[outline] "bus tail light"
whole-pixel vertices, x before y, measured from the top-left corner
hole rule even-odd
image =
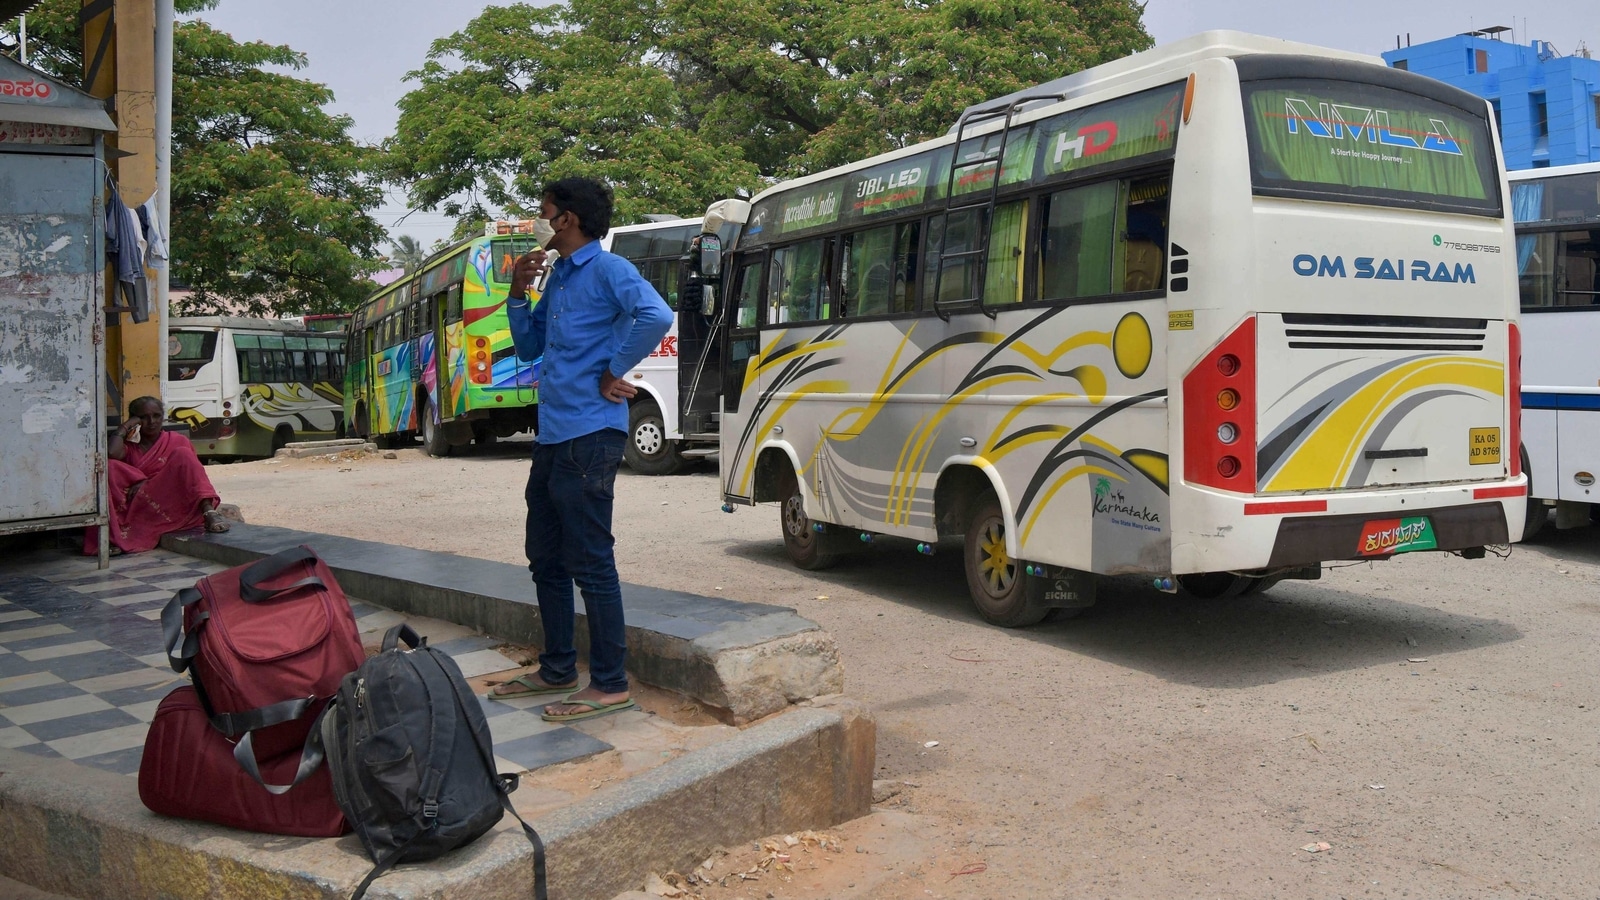
[[[1508,393],[1509,418],[1508,425],[1508,442],[1503,452],[1509,457],[1509,472],[1511,477],[1521,476],[1521,444],[1520,440],[1522,405],[1521,394],[1521,348],[1520,331],[1516,323],[1508,323],[1507,361],[1509,378]]]
[[[1254,493],[1256,486],[1256,324],[1253,316],[1244,321],[1186,374],[1183,383],[1184,411],[1184,479],[1189,483],[1239,492]]]

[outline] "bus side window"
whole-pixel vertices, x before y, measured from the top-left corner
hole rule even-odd
[[[913,222],[879,227],[844,236],[840,245],[840,266],[841,316],[852,317],[911,312],[914,308],[915,263],[919,222]]]
[[[828,240],[816,239],[773,251],[769,295],[768,324],[815,321],[830,318],[831,292],[828,286]]]
[[[932,309],[935,302],[968,299],[976,296],[974,278],[976,267],[974,260],[969,257],[948,261],[941,259],[941,237],[943,237],[943,253],[950,254],[975,250],[979,229],[983,227],[985,217],[982,210],[970,209],[954,213],[933,215],[929,218],[923,257],[924,261],[922,294],[925,308]]]
[[[1163,288],[1165,269],[1164,258],[1167,239],[1169,176],[1142,179],[1125,182],[1125,202],[1120,204],[1117,231],[1118,242],[1113,285],[1115,293],[1153,291]]]
[[[1109,295],[1111,291],[1112,242],[1120,183],[1113,181],[1057,192],[1044,198],[1043,226],[1040,244],[1040,295],[1043,300],[1059,300]]]
[[[733,296],[737,298],[737,306],[734,328],[756,328],[760,320],[763,306],[763,260],[759,257],[741,265],[738,271]]]
[[[450,287],[446,302],[445,323],[447,325],[459,322],[463,319],[462,286],[458,284]]]

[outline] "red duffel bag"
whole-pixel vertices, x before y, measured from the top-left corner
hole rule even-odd
[[[139,796],[146,807],[158,814],[202,820],[241,829],[301,837],[332,837],[344,834],[349,828],[334,798],[330,776],[326,766],[317,767],[299,785],[279,795],[265,790],[233,760],[233,746],[211,725],[193,687],[183,685],[167,695],[158,706],[146,740],[138,776]],[[290,782],[296,777],[301,754],[294,752],[261,763],[260,772],[268,780]]]
[[[240,767],[264,785],[257,760],[276,760],[303,745],[317,717],[345,677],[365,659],[351,606],[325,563],[309,548],[298,547],[200,579],[195,588],[181,590],[163,610],[162,623],[169,661],[176,672],[189,671],[200,703],[216,731],[235,741],[234,756]]]

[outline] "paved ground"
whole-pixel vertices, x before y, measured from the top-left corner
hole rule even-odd
[[[1594,643],[1600,631],[1600,533],[1593,529],[1547,534],[1504,559],[1466,560],[1431,553],[1331,570],[1321,582],[1287,583],[1264,595],[1210,605],[1156,592],[1137,582],[1107,582],[1098,608],[1082,618],[1015,632],[985,627],[970,610],[956,553],[919,557],[905,542],[885,541],[831,572],[800,573],[783,556],[775,508],[721,514],[715,478],[706,470],[671,478],[618,477],[617,529],[621,576],[637,583],[791,606],[836,634],[850,693],[878,718],[881,812],[836,830],[844,852],[790,852],[793,874],[758,865],[770,851],[739,847],[714,861],[713,880],[758,872],[701,892],[715,900],[816,897],[854,900],[941,897],[1344,897],[1559,898],[1600,896],[1600,774],[1596,736],[1600,683]],[[525,448],[512,445],[458,459],[430,460],[408,449],[397,458],[248,464],[210,469],[225,500],[239,503],[250,522],[281,524],[511,562],[521,561]]]

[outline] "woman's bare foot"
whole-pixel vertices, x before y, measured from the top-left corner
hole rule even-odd
[[[229,531],[231,526],[221,512],[215,509],[210,509],[203,512],[203,517],[206,524],[206,530],[211,533],[224,533]]]

